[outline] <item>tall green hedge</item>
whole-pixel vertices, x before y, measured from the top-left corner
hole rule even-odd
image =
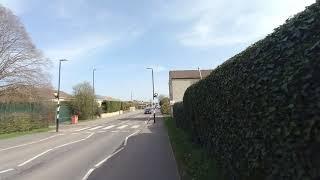
[[[207,148],[214,157],[219,160],[221,166],[227,170],[231,178],[240,179],[320,179],[320,173],[320,1],[316,2],[278,28],[264,39],[252,45],[244,51],[228,60],[213,71],[211,75],[188,88],[184,95],[183,104],[184,120],[177,120],[177,123],[185,121],[196,142]]]

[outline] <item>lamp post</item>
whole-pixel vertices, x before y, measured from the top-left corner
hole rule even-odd
[[[56,96],[57,100],[57,109],[56,124],[56,132],[60,131],[59,130],[59,119],[60,103],[60,89],[61,73],[61,62],[66,61],[68,60],[64,59],[60,59],[59,62],[59,75],[58,79],[59,77],[58,82],[58,91]]]
[[[151,67],[147,68],[145,68],[151,70],[152,72],[152,85],[153,89],[152,94],[152,100],[153,110],[154,124],[155,122],[155,105],[154,100],[155,96],[154,87],[154,77],[153,68],[149,68]]]
[[[93,98],[94,96],[92,103],[92,120],[94,116],[94,104],[96,96],[95,95],[95,74],[96,68],[93,68],[92,74],[93,72],[92,76],[93,74],[92,78],[93,78],[92,82],[93,86]]]

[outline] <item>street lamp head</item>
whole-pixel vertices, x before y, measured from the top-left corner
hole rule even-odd
[[[148,69],[154,70],[152,69],[154,68],[149,67],[145,68]]]
[[[60,59],[60,61],[69,61],[66,59]]]

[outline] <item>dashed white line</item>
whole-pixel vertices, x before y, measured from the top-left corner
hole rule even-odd
[[[97,126],[95,127],[94,127],[88,130],[95,130],[100,128],[104,126]]]
[[[41,142],[55,137],[58,136],[63,135],[65,134],[57,134],[43,139],[41,139],[37,141],[33,141],[28,143],[23,144],[10,147],[6,148],[0,149],[0,152],[3,151],[11,149],[25,146]]]
[[[22,163],[17,166],[19,167],[24,166],[25,165],[39,157],[53,150],[54,149],[49,149],[37,155]]]
[[[104,130],[110,129],[114,127],[115,127],[115,125],[112,125],[102,128]]]
[[[92,172],[94,171],[94,168],[91,168],[85,175],[82,179],[83,180],[87,180],[87,179]]]
[[[131,128],[135,129],[140,127],[140,125],[135,125],[131,127]]]
[[[4,173],[15,170],[13,168],[9,168],[11,169],[8,169],[0,171],[0,174]]]
[[[117,129],[122,129],[128,126],[129,125],[124,125],[117,127]]]

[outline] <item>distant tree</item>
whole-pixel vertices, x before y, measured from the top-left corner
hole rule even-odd
[[[87,119],[92,117],[93,116],[97,115],[97,112],[99,112],[98,105],[98,104],[95,99],[95,96],[93,92],[93,89],[89,82],[84,82],[78,84],[73,87],[73,97],[71,103],[73,110],[75,114],[79,115],[79,119]],[[92,108],[93,106],[93,110]]]
[[[12,13],[9,9],[5,8],[0,5],[0,97],[5,95],[7,96],[11,94],[18,93],[31,93],[27,90],[28,88],[32,89],[46,85],[50,82],[48,73],[46,72],[49,65],[51,64],[49,60],[45,58],[39,50],[35,46],[32,42],[22,23],[20,22],[19,18]],[[21,89],[18,91],[16,90]]]

